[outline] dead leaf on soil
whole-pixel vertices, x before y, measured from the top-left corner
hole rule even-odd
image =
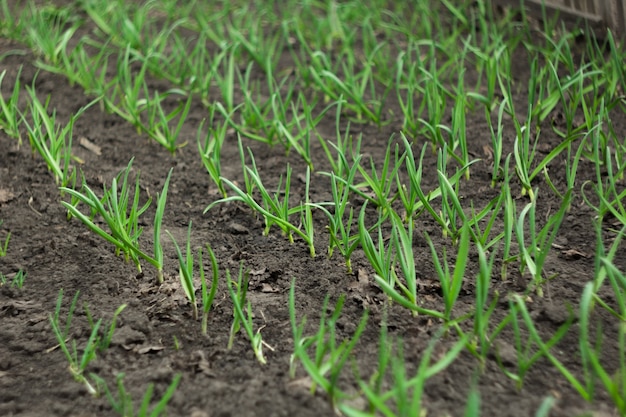
[[[487,162],[488,161],[492,161],[493,159],[494,152],[492,147],[488,145],[483,145],[483,151],[486,157]]]
[[[138,287],[138,295],[140,296],[144,296],[144,295],[153,293],[155,290],[155,286],[151,283],[145,282],[141,282]]]
[[[207,376],[212,377],[216,376],[211,369],[209,361],[206,358],[204,354],[201,350],[194,351],[193,357],[198,361],[194,364],[198,370]]]
[[[576,260],[582,258],[590,258],[590,255],[575,249],[569,249],[561,252],[561,253],[566,259],[571,260]]]
[[[45,350],[44,352],[48,354],[52,352],[61,347],[61,345],[59,344],[56,345],[51,347]],[[63,342],[67,343],[69,342],[69,338],[68,338]]]
[[[10,191],[6,189],[0,188],[0,204],[3,204],[9,202],[14,199],[14,194]]]
[[[313,383],[311,378],[309,377],[305,377],[296,379],[290,381],[287,385],[288,388],[303,389],[307,390],[311,389]]]
[[[133,349],[132,350],[136,353],[141,354],[145,354],[157,352],[165,349],[165,347],[164,346],[150,345],[151,346],[146,346],[140,347],[138,346]]]
[[[38,307],[39,305],[33,301],[12,300],[0,305],[0,311],[13,315],[18,314],[25,311],[34,309]]]
[[[369,287],[369,278],[366,270],[360,267],[357,272],[357,280],[352,282],[348,286],[349,291],[355,291],[361,293],[365,293]]]
[[[255,276],[264,274],[267,270],[267,268],[266,267],[262,267],[264,268],[254,270],[250,270],[249,273],[250,276]]]
[[[368,275],[366,270],[360,268],[357,272],[357,280],[349,283],[348,285],[348,289],[350,293],[350,297],[362,304],[363,308],[368,309],[373,308],[375,302],[372,298],[371,294],[369,294],[371,286]]]
[[[236,235],[249,234],[250,232],[248,228],[240,224],[235,222],[231,222],[227,227],[227,230],[231,233]]]
[[[101,148],[97,145],[90,141],[85,137],[80,137],[79,142],[79,144],[82,146],[86,149],[99,156],[101,155]]]
[[[276,293],[280,292],[280,289],[273,287],[270,285],[266,283],[262,283],[262,285],[261,292],[266,293]]]
[[[209,415],[206,411],[193,407],[191,410],[191,412],[190,417],[209,417]]]
[[[40,315],[30,318],[27,323],[30,326],[40,323],[40,322],[48,320],[48,316],[45,314],[40,314]]]
[[[549,391],[550,392],[554,398],[558,400],[562,398],[562,396],[561,392],[557,391],[553,389]]]
[[[122,327],[118,327],[111,340],[111,345],[128,346],[135,346],[143,344],[146,340],[145,334],[133,329],[129,326],[124,326]]]
[[[510,366],[517,364],[517,353],[514,347],[509,343],[505,341],[501,340],[496,340],[494,343],[495,351],[491,355],[498,358],[503,365]]]
[[[179,279],[169,279],[164,282],[159,288],[159,292],[168,295],[169,297],[168,301],[179,303],[183,303],[188,301],[183,289],[181,283]]]
[[[422,297],[422,299],[429,302],[436,303],[439,299],[439,298],[431,294],[424,294]]]

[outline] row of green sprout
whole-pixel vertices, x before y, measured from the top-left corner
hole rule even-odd
[[[265,38],[258,36],[243,37],[241,28],[251,28],[248,14],[233,9],[232,14],[242,20],[217,30],[200,24],[201,8],[193,15],[170,15],[159,21],[155,9],[173,11],[165,5],[149,2],[141,7],[93,1],[84,2],[83,7],[99,28],[95,36],[74,37],[83,23],[66,9],[48,11],[35,9],[25,16],[9,16],[16,24],[9,32],[26,33],[33,49],[40,54],[39,66],[47,70],[62,73],[73,83],[80,84],[86,92],[100,98],[104,108],[128,121],[173,152],[185,143],[176,143],[190,107],[192,94],[199,95],[203,104],[210,109],[212,123],[216,113],[242,136],[271,144],[282,143],[287,151],[294,150],[311,166],[311,140],[325,141],[314,128],[333,106],[338,106],[355,120],[386,124],[394,116],[403,120],[403,131],[411,138],[424,135],[437,147],[447,146],[448,155],[462,165],[470,163],[464,120],[465,114],[481,103],[490,114],[500,104],[499,111],[514,119],[516,173],[526,193],[533,193],[531,182],[545,171],[547,164],[565,150],[571,141],[590,131],[603,97],[605,107],[611,109],[623,103],[624,69],[613,38],[609,35],[608,48],[613,52],[607,61],[602,54],[603,46],[589,41],[586,53],[591,61],[580,66],[573,60],[570,45],[575,34],[564,35],[558,42],[551,39],[546,64],[539,67],[539,57],[533,59],[528,89],[528,110],[524,118],[514,109],[510,50],[516,43],[527,42],[522,35],[506,44],[497,31],[507,23],[506,19],[497,26],[488,24],[486,9],[475,16],[474,25],[461,21],[468,28],[483,27],[495,39],[496,49],[474,32],[463,39],[455,31],[438,44],[430,37],[408,36],[404,48],[393,45],[383,48],[371,39],[376,33],[372,26],[344,41],[350,45],[357,37],[376,52],[397,50],[397,59],[386,55],[375,59],[357,59],[352,49],[342,48],[340,58],[330,59],[334,50],[324,51],[302,32],[301,21],[285,22],[270,43],[273,47],[264,46]],[[565,140],[546,159],[536,160],[536,144],[542,124],[559,104],[564,114],[567,129],[551,128]],[[494,132],[492,144],[494,161],[492,181],[499,181],[503,160],[501,115],[495,127],[490,115],[486,119]],[[286,50],[290,52],[293,75],[276,73],[276,62],[266,64],[268,57],[274,59]],[[211,159],[219,159],[220,139],[214,145],[204,144],[203,149],[215,180],[219,180],[219,171]],[[150,91],[146,79],[147,73],[171,81],[176,86],[164,92]],[[475,85],[465,85],[463,70],[458,75],[452,70],[472,65],[480,74]],[[387,96],[395,93],[403,115],[383,114]],[[164,100],[171,96],[178,97],[180,104],[171,113],[163,109]],[[256,68],[265,72],[267,82],[264,86],[250,75]],[[585,124],[574,126],[574,116],[581,107],[586,117]],[[615,158],[623,161],[623,146],[615,146]],[[197,29],[195,37],[186,36],[180,32],[186,28]],[[380,117],[364,117],[365,110],[373,108]],[[445,124],[450,101],[453,105],[450,125]],[[34,22],[24,31],[20,22],[27,18]],[[105,22],[100,16],[114,10],[113,16]],[[329,104],[316,114],[320,100]],[[359,71],[367,72],[363,79],[352,76]],[[301,93],[308,89],[315,91],[313,98]],[[231,36],[216,42],[221,31]],[[398,27],[386,35],[407,32]],[[298,40],[299,49],[291,46],[289,39]],[[610,145],[615,138],[607,137],[602,145]],[[394,62],[395,73],[388,70],[388,62]],[[332,87],[323,83],[322,79],[334,80]],[[106,77],[113,66],[116,77]],[[388,28],[384,21],[376,21],[377,26]],[[456,77],[454,88],[445,87]],[[14,120],[6,122],[14,132]],[[586,95],[592,96],[593,100],[581,100]],[[334,29],[333,36],[345,31]],[[124,17],[132,11],[133,19]],[[452,48],[452,42],[463,44]]]
[[[62,126],[29,85],[25,87],[30,103],[24,114],[16,110],[21,88],[18,78],[11,95],[2,99],[2,129],[18,138],[23,124],[33,149],[44,158],[64,194],[68,216],[77,218],[140,268],[142,260],[156,267],[158,282],[163,280],[162,222],[171,170],[157,199],[152,254],[141,249],[139,219],[151,202],[139,207],[139,177],[130,182],[131,163],[101,194],[91,189],[77,170],[71,144],[73,124],[86,108],[95,104],[125,120],[173,153],[186,144],[179,141],[181,129],[196,98],[207,110],[207,119],[196,130],[200,159],[223,198],[208,205],[205,212],[227,201],[240,201],[265,220],[264,235],[276,227],[292,242],[300,238],[316,257],[315,209],[327,218],[327,256],[340,253],[350,274],[353,251],[361,248],[375,273],[375,281],[391,300],[417,315],[429,315],[458,334],[458,343],[434,366],[427,354],[418,375],[409,381],[402,374],[401,347],[392,358],[386,334],[382,334],[378,380],[358,383],[373,412],[388,415],[418,409],[424,380],[451,363],[462,349],[470,351],[483,367],[499,333],[513,331],[517,356],[517,370],[501,369],[521,387],[528,369],[541,358],[546,358],[584,399],[591,401],[599,380],[621,413],[625,412],[626,365],[613,376],[602,365],[598,346],[589,335],[591,310],[600,305],[620,321],[618,344],[623,357],[626,279],[613,263],[626,226],[623,184],[626,146],[612,122],[612,114],[624,110],[624,53],[609,32],[605,44],[589,38],[579,63],[570,47],[578,33],[559,32],[556,21],[546,21],[541,40],[531,39],[527,28],[503,35],[512,15],[495,23],[488,2],[479,2],[467,17],[461,3],[443,2],[447,15],[455,16],[449,29],[425,0],[414,6],[433,18],[414,29],[399,11],[361,5],[312,2],[296,3],[303,17],[286,20],[256,2],[242,8],[227,5],[216,15],[194,3],[183,9],[166,1],[134,5],[87,0],[80,4],[97,29],[91,34],[76,38],[85,23],[67,8],[29,8],[17,15],[4,4],[5,35],[20,38],[37,54],[39,68],[64,75],[95,99]],[[511,296],[508,315],[496,324],[492,318],[499,299],[491,285],[494,275],[506,280],[511,264],[532,278],[527,293],[541,295],[549,278],[543,266],[576,196],[582,199],[597,214],[593,224],[597,234],[594,279],[586,288],[580,299],[582,378],[574,375],[549,350],[565,336],[573,322],[569,319],[550,339],[543,340],[527,310],[525,295]],[[338,343],[333,327],[342,309],[338,303],[333,316],[322,320],[317,334],[304,337],[304,326],[296,321],[292,287],[290,306],[295,346],[294,356],[329,397],[335,407],[346,415],[369,415],[351,408],[337,378],[365,327],[366,316],[351,339]],[[209,313],[218,287],[219,270],[214,252],[206,245],[212,266],[208,281],[199,249],[197,263],[191,247],[191,221],[184,252],[172,236],[179,261],[179,275],[196,320],[202,316],[202,329],[206,333]],[[491,144],[491,186],[500,192],[485,207],[475,208],[461,197],[475,160],[470,151],[465,116],[483,110]],[[440,251],[426,234],[442,295],[442,308],[426,308],[420,298],[413,247],[415,229],[425,214],[450,240],[455,254]],[[292,169],[288,166],[275,189],[265,184],[246,140],[283,145],[287,153],[294,151],[306,162],[305,189],[298,202],[291,192]],[[259,363],[266,363],[260,329],[254,330],[252,306],[246,298],[247,276],[242,266],[237,281],[226,280],[234,307],[230,342],[243,325]],[[365,160],[361,151],[362,138],[349,130],[366,122],[381,126],[401,120],[401,129],[389,142],[383,161]],[[466,275],[470,250],[478,254],[474,312],[458,317],[455,307]],[[237,183],[221,174],[221,147],[235,133],[244,180]],[[516,47],[531,54],[528,87],[514,79],[511,58]],[[309,188],[313,173],[328,178],[332,201],[310,201]],[[436,153],[437,185],[425,189],[422,179],[428,151]],[[549,129],[563,140],[545,156],[537,151],[542,129]],[[562,203],[539,222],[542,193],[556,194]],[[607,215],[618,219],[614,242],[607,249],[601,232]],[[311,147],[323,150],[329,171],[315,171]],[[337,136],[331,140],[317,130],[319,123],[335,118]],[[148,87],[154,77],[168,80],[174,87],[161,93]],[[565,160],[565,179],[556,179],[550,172],[550,163]],[[583,180],[577,176],[579,164],[592,164],[596,178]],[[609,284],[618,301],[614,306],[599,295],[604,284]],[[381,388],[389,365],[392,369],[395,387],[387,393]],[[479,73],[474,85],[466,83],[464,69],[469,66]],[[396,100],[403,114],[388,114],[387,101]],[[288,52],[291,66],[285,70],[278,59]],[[526,109],[515,109],[518,96],[526,97]],[[430,140],[415,153],[416,137]],[[312,29],[302,23],[307,16],[319,23]],[[518,207],[517,194],[528,195],[528,202]],[[563,114],[563,124],[552,119],[557,110]],[[372,209],[378,221],[367,224]],[[254,77],[261,70],[266,83]],[[408,390],[416,396],[405,403]],[[512,151],[504,150],[512,137]],[[541,178],[546,187],[535,188]],[[105,230],[95,218],[104,220]]]

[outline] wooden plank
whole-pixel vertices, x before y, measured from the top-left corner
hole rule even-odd
[[[626,0],[603,0],[601,14],[605,20],[608,26],[618,33],[623,38],[626,34]]]
[[[599,38],[605,38],[607,25],[611,22],[604,17],[608,13],[613,13],[616,9],[609,2],[621,3],[622,9],[626,0],[545,0],[545,5],[546,11],[550,14],[557,13],[567,28],[571,30],[576,28],[587,27]],[[535,20],[542,20],[542,6],[543,0],[524,0],[523,3],[526,13]],[[494,3],[514,9],[520,9],[520,0],[494,0]],[[614,30],[618,30],[621,35],[624,36],[624,30],[619,31],[620,26],[616,24],[615,26],[611,26]],[[609,8],[608,12],[605,8]]]

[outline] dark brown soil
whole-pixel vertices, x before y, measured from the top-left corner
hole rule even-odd
[[[0,416],[115,416],[106,399],[91,397],[83,386],[72,379],[49,323],[60,289],[64,289],[64,314],[74,293],[81,291],[70,335],[82,347],[91,332],[83,306],[107,324],[118,306],[125,304],[111,348],[99,354],[89,369],[113,385],[116,373],[125,372],[125,384],[137,404],[151,382],[159,399],[176,373],[183,378],[167,409],[170,416],[333,416],[333,410],[323,393],[311,394],[305,373],[300,369],[295,380],[288,375],[293,345],[287,305],[290,282],[295,278],[297,317],[308,316],[309,332],[315,331],[325,296],[330,295],[332,304],[344,293],[347,299],[339,326],[340,335],[350,337],[366,308],[370,310],[369,324],[355,351],[355,365],[367,379],[376,360],[385,298],[373,280],[373,272],[361,250],[356,251],[353,260],[354,275],[347,275],[340,256],[325,257],[327,237],[322,213],[315,213],[317,257],[311,258],[302,240],[291,244],[275,229],[265,238],[262,221],[241,204],[224,204],[203,215],[204,208],[219,197],[200,161],[195,144],[195,131],[208,110],[196,102],[180,138],[191,143],[174,156],[116,117],[92,107],[76,122],[74,138],[84,137],[101,148],[101,156],[75,144],[74,154],[84,161],[82,168],[89,183],[99,190],[134,157],[134,170],[141,173],[143,198],[160,190],[170,167],[174,167],[163,225],[182,243],[189,221],[193,221],[193,246],[212,245],[222,270],[236,271],[241,260],[251,275],[249,296],[264,340],[275,349],[266,349],[268,364],[258,364],[245,335],[239,334],[231,351],[226,350],[233,310],[224,282],[220,284],[216,306],[210,316],[208,336],[203,336],[177,283],[178,264],[170,241],[166,237],[166,284],[156,286],[154,269],[146,265],[142,274],[114,254],[114,249],[75,220],[68,222],[55,183],[42,159],[31,151],[25,134],[23,147],[0,131],[0,238],[12,232],[7,256],[0,259],[0,272],[7,275],[22,269],[28,274],[23,289],[0,288]],[[484,416],[532,416],[547,395],[558,399],[550,416],[616,415],[604,390],[600,390],[591,404],[584,401],[549,361],[540,360],[529,372],[521,390],[503,374],[492,354],[481,373],[479,360],[464,352],[450,366],[427,382],[424,403],[429,416],[462,416],[473,380],[478,382]],[[576,310],[583,286],[593,278],[593,257],[596,239],[591,221],[594,214],[577,194],[547,264],[547,272],[559,274],[546,285],[544,299],[531,296],[528,305],[542,336],[549,338],[567,318],[567,305]],[[462,183],[463,198],[482,208],[497,192],[490,188],[490,167],[482,146],[489,145],[482,110],[468,116],[468,140],[473,156],[484,159],[472,167],[471,181]],[[413,317],[397,305],[389,311],[389,335],[402,338],[410,376],[440,324],[422,317]],[[449,247],[434,222],[423,213],[416,221],[415,254],[425,306],[441,310],[442,301],[424,232],[428,232],[438,248]],[[70,87],[64,78],[41,71],[34,82],[42,98],[51,93],[51,105],[62,120],[90,101],[78,87]],[[289,161],[296,177],[305,173],[305,164],[295,155],[285,157],[283,149],[249,141],[264,181],[275,186]],[[351,124],[353,134],[363,133],[363,152],[380,162],[390,137],[400,129],[400,121],[391,116],[385,127]],[[37,71],[32,54],[4,56],[0,67],[7,70],[1,93],[11,88],[22,65],[21,84],[31,85]],[[581,374],[577,324],[552,351],[577,377]],[[527,277],[517,277],[513,266],[510,281],[492,277],[492,290],[502,296],[493,320],[502,319],[507,311],[506,294],[525,292]],[[615,324],[599,313],[592,318],[603,330],[607,364],[618,363]],[[224,175],[233,180],[242,180],[235,136],[230,135],[224,148]],[[476,260],[473,255],[457,308],[459,313],[473,309]],[[311,190],[311,201],[329,200],[328,177],[314,174]],[[541,206],[555,211],[561,202],[539,181]],[[424,185],[436,183],[436,157],[427,152]],[[508,330],[498,338],[502,360],[514,345]],[[316,143],[313,156],[317,172],[328,169],[328,163]],[[547,128],[541,140],[542,151],[551,149],[559,140]],[[435,358],[456,342],[451,334],[438,342]],[[150,247],[152,207],[144,226],[143,245]],[[2,40],[0,55],[25,46]],[[349,364],[344,374],[345,387],[356,387]],[[518,56],[519,80],[524,80],[527,58]],[[592,166],[585,162],[580,169],[580,178],[591,178]],[[563,159],[550,164],[556,179],[563,170]],[[330,116],[320,131],[334,133],[334,118]],[[623,114],[616,113],[615,127],[626,132]],[[303,195],[304,183],[294,180],[294,195]],[[626,261],[623,247],[616,258],[622,268]],[[512,138],[508,136],[504,152],[511,152]],[[390,102],[390,115],[401,113]],[[427,140],[417,138],[417,150]]]

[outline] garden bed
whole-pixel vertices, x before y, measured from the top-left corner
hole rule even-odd
[[[137,415],[144,395],[154,386],[149,409],[162,405],[169,416],[465,415],[616,416],[626,413],[625,307],[624,192],[625,145],[624,50],[620,45],[561,30],[557,21],[537,22],[511,10],[497,16],[482,2],[451,1],[434,8],[427,1],[405,2],[286,2],[282,7],[263,2],[223,2],[213,8],[170,1],[144,3],[87,1],[30,6],[4,4],[0,45],[3,102],[8,106],[0,117],[0,247],[9,242],[0,260],[0,414],[8,416],[84,416]],[[119,218],[129,235],[115,234],[95,204],[114,200],[112,182],[122,183],[128,171],[128,205]],[[136,192],[138,209],[151,202],[135,221],[128,216]],[[194,257],[188,282],[179,276],[191,251]],[[215,254],[218,287],[210,300],[213,276],[210,252]],[[237,318],[250,319],[250,333],[236,327]],[[93,211],[85,202],[93,190]],[[206,333],[201,327],[206,304]],[[195,318],[190,292],[199,311]],[[203,296],[201,268],[207,285]]]

